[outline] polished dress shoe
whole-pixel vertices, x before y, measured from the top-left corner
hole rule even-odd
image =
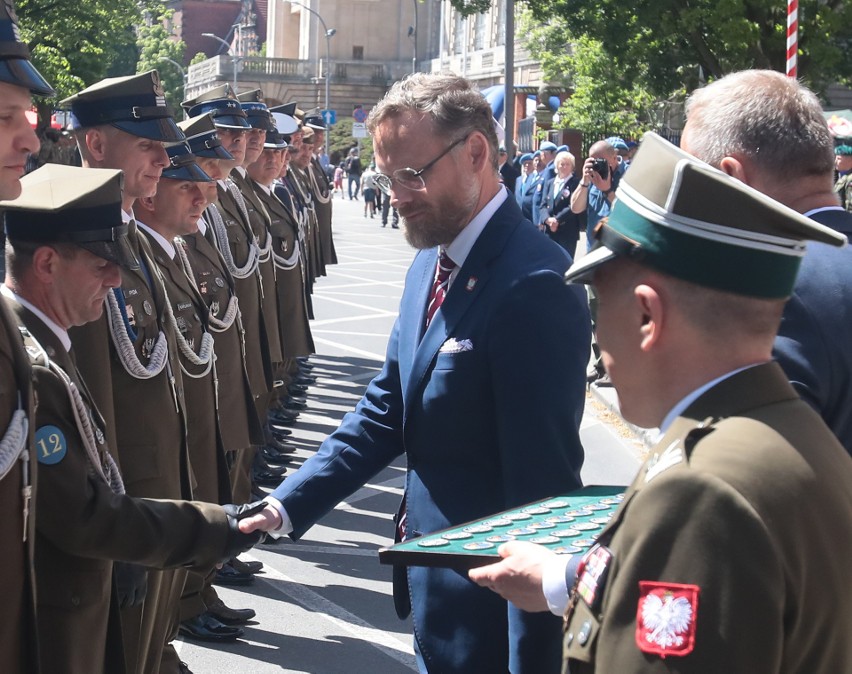
[[[301,372],[298,376],[294,377],[291,383],[294,384],[304,386],[309,386],[317,382],[317,378],[310,374],[301,374]]]
[[[301,402],[297,399],[291,397],[282,403],[283,407],[288,410],[295,410],[300,411],[306,409],[308,403],[304,402]]]
[[[221,568],[216,570],[214,577],[213,583],[220,585],[248,585],[254,583],[254,575],[249,573],[241,573],[237,571],[227,562]]]
[[[272,425],[280,424],[285,425],[290,425],[295,422],[298,417],[298,413],[291,410],[288,410],[279,404],[274,405],[276,406],[270,408],[268,412],[268,419]]]
[[[208,605],[207,612],[219,621],[225,625],[231,626],[245,624],[256,616],[256,612],[252,609],[236,609],[228,607],[219,597],[215,601]]]
[[[262,571],[264,566],[262,562],[254,560],[245,561],[238,558],[234,558],[228,562],[238,571],[245,573],[257,574]]]
[[[178,674],[193,674],[191,670],[189,668],[188,664],[182,661],[180,662],[179,663]]]
[[[308,389],[308,385],[293,382],[288,385],[287,389],[288,393],[291,397],[295,396],[304,397],[304,396]]]
[[[266,434],[266,441],[265,446],[279,452],[286,453],[290,453],[293,451],[287,443],[286,439],[280,435],[275,435],[277,434],[273,431]]]
[[[291,461],[293,457],[286,453],[269,446],[262,446],[260,451],[267,464],[271,464],[286,465]]]
[[[207,611],[195,617],[181,622],[179,628],[180,634],[187,638],[204,641],[219,642],[233,642],[245,633],[243,629],[226,625],[221,622]]]
[[[254,472],[252,476],[252,480],[254,484],[266,487],[278,487],[283,480],[286,473],[286,468],[275,469],[271,468],[268,470],[262,470]],[[280,470],[281,472],[276,472]]]

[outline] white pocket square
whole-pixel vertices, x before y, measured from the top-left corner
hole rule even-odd
[[[469,339],[456,340],[455,338],[451,337],[444,342],[441,347],[439,353],[458,353],[473,350],[473,342]]]

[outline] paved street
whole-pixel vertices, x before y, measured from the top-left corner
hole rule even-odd
[[[332,511],[297,544],[285,538],[273,544],[260,546],[243,558],[262,560],[266,570],[246,589],[218,588],[229,607],[253,607],[259,614],[241,641],[225,646],[177,641],[179,652],[195,674],[301,672],[316,674],[394,674],[415,671],[410,622],[397,620],[392,604],[390,567],[379,565],[376,550],[392,541],[392,519],[405,483],[403,458]],[[340,264],[329,268],[329,276],[317,281],[314,297],[315,318],[312,327],[318,353],[313,359],[318,380],[309,392],[309,407],[294,428],[292,439],[297,448],[293,470],[309,457],[359,399],[367,383],[380,369],[388,336],[395,319],[406,270],[414,254],[399,230],[380,227],[380,220],[363,218],[363,202],[335,199],[334,237]],[[637,468],[642,447],[627,428],[594,396],[588,395],[582,435],[587,454],[583,477],[586,484],[627,484]]]

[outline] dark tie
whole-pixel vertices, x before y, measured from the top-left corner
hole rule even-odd
[[[442,250],[438,258],[435,277],[429,298],[425,327],[428,328],[434,315],[445,299],[451,274],[456,266],[455,262]]]

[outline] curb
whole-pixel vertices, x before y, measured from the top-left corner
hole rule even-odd
[[[615,390],[611,385],[604,387],[598,386],[595,382],[591,382],[587,387],[592,396],[611,413],[619,418],[622,422],[630,431],[648,450],[655,446],[659,438],[659,432],[657,428],[649,429],[638,427],[623,419],[620,413],[617,394]]]

